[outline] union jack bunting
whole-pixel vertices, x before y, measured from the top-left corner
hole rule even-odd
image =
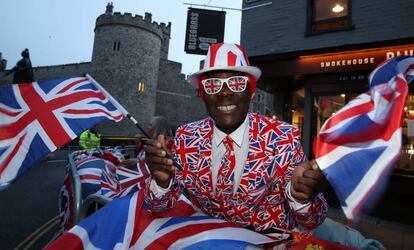
[[[137,191],[141,189],[145,184],[145,179],[149,177],[150,173],[143,161],[138,162],[140,163],[134,166],[130,167],[126,167],[116,166],[108,164],[107,165],[102,173],[101,180],[101,194],[109,198],[113,198],[122,197],[126,195]]]
[[[4,188],[29,169],[47,154],[72,140],[83,131],[105,120],[120,121],[124,115],[93,82],[83,76],[76,78],[66,78],[54,79],[41,82],[34,82],[30,84],[15,84],[0,87],[0,189]]]
[[[100,151],[96,149],[90,152],[83,150],[73,152],[71,156],[74,160],[75,169],[81,185],[80,192],[81,203],[89,196],[93,194],[106,196],[111,199],[125,196],[141,189],[145,184],[145,180],[150,174],[144,163],[144,162],[128,168],[116,166],[111,162],[88,154]],[[72,178],[69,176],[71,172],[67,168],[65,179],[59,195],[59,207],[61,224],[64,230],[69,230],[73,225],[74,202]]]
[[[138,192],[114,200],[87,218],[55,241],[48,245],[45,249],[158,249],[243,249],[249,245],[275,244],[284,240],[288,235],[273,234],[268,236],[257,233],[223,220],[212,218],[198,211],[183,196],[179,201],[174,209],[166,213],[160,213],[156,214],[149,212],[147,207],[143,203],[143,192]]]
[[[414,77],[414,57],[397,57],[386,61],[379,65],[370,75],[370,90],[366,93],[360,95],[345,106],[325,122],[321,129],[319,137],[315,138],[314,150],[317,163],[335,190],[346,217],[350,219],[358,219],[360,213],[369,209],[378,199],[383,192],[390,172],[401,151],[402,131],[401,127],[403,110],[408,90],[408,84]]]
[[[82,201],[92,194],[100,194],[101,185],[100,184],[100,180],[103,169],[105,169],[105,161],[96,157],[90,156],[90,153],[99,152],[97,148],[92,151],[80,150],[72,153],[71,156],[74,161],[74,167],[79,178],[81,189],[80,197]],[[59,194],[59,215],[62,228],[68,230],[73,227],[75,202],[74,189],[72,179],[75,176],[70,176],[71,171],[68,164],[64,181]]]
[[[140,161],[139,164],[138,164],[133,167],[128,168],[124,167],[118,167],[117,170],[117,174],[121,188],[121,190],[118,195],[117,197],[121,197],[141,189],[145,186],[145,181],[150,175],[150,173],[148,169],[143,161]]]
[[[89,157],[81,160],[75,164],[76,169],[79,176],[82,192],[82,196],[81,194],[82,199],[86,199],[86,197],[92,194],[99,194],[101,191],[101,177],[105,169],[110,167],[117,168],[113,164],[109,162],[94,156]]]
[[[119,193],[121,189],[118,176],[116,172],[118,167],[113,164],[106,164],[105,168],[104,169],[100,178],[100,183],[101,191],[100,189],[101,194],[110,198]],[[108,163],[110,162],[106,161],[104,161]]]
[[[66,175],[64,181],[64,182],[60,190],[59,197],[59,219],[62,229],[68,230],[74,226],[74,216],[75,200],[73,190],[73,184],[69,175]]]

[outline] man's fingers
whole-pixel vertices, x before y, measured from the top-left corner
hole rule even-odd
[[[149,146],[151,146],[156,147],[156,146],[158,143],[158,141],[151,139],[150,139],[146,141],[146,145]]]
[[[294,183],[293,184],[293,190],[294,188],[296,195],[294,196],[298,199],[303,200],[311,199],[313,197],[312,194],[312,189],[308,186],[302,183],[296,182]]]
[[[312,159],[312,161],[300,164],[295,170],[292,177],[292,188],[293,192],[292,194],[295,198],[300,200],[311,199],[323,190],[327,183],[325,178],[316,161]]]
[[[312,165],[311,162],[304,162],[306,163],[302,163],[299,167],[300,167],[304,170],[312,169]]]
[[[148,145],[145,150],[147,155],[155,155],[164,157],[166,155],[166,151],[160,147],[156,146],[158,145],[156,143],[154,147],[154,145]]]
[[[316,170],[310,169],[312,170],[305,170],[302,175],[303,177],[308,178],[314,179],[317,180],[322,180],[324,177],[321,171],[317,170]]]
[[[166,155],[170,156],[168,157],[172,159],[173,159],[173,155],[170,149],[166,146],[162,149],[165,151]]]
[[[175,169],[175,167],[170,165],[154,164],[153,164],[151,169],[152,169],[153,172],[157,171],[166,173],[171,174]]]
[[[309,162],[311,166],[312,169],[316,171],[321,171],[316,161],[317,160],[313,160]]]
[[[151,172],[155,179],[158,185],[165,188],[168,187],[168,183],[169,183],[171,179],[172,173],[173,170],[169,171],[167,171],[164,169],[162,170],[155,170]]]
[[[323,190],[327,183],[325,180],[317,179],[302,177],[298,177],[295,183],[298,185],[294,186],[294,187],[296,191],[308,194],[311,198],[312,197]]]
[[[157,164],[162,165],[173,165],[173,161],[170,159],[166,158],[162,156],[157,156],[148,154],[147,156],[146,154],[146,162],[147,162],[151,165]]]
[[[157,136],[157,141],[160,143],[161,147],[165,147],[166,143],[165,144],[165,139],[164,135],[161,134]]]
[[[310,178],[298,177],[296,182],[310,187],[314,187],[318,185],[318,180],[317,180]]]

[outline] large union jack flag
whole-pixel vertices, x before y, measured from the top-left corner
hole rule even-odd
[[[25,84],[14,84],[0,87],[0,190],[4,188],[25,172],[46,155],[72,140],[85,130],[105,120],[121,120],[124,116],[120,109],[113,104],[104,93],[103,89],[88,78],[83,77],[63,78]]]
[[[201,213],[184,198],[178,201],[176,206],[168,212],[159,214],[151,213],[143,203],[143,192],[136,193],[114,200],[84,220],[65,234],[45,248],[49,250],[54,249],[177,249],[243,249],[249,245],[271,244],[286,239],[288,235],[273,234],[269,235],[263,235],[249,230],[227,221],[213,218]]]
[[[393,165],[401,152],[402,131],[401,127],[403,110],[408,90],[408,83],[414,78],[414,57],[398,57],[386,61],[379,65],[371,74],[369,78],[370,84],[370,90],[366,93],[360,95],[345,106],[325,122],[321,129],[320,134],[316,139],[314,145],[315,158],[319,166],[335,190],[344,212],[348,219],[358,219],[360,212],[369,210],[383,192]]]

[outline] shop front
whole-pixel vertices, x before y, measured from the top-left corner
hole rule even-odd
[[[300,129],[302,136],[302,143],[309,158],[313,158],[312,142],[323,124],[326,120],[351,100],[360,94],[368,90],[368,77],[371,71],[379,64],[385,60],[400,55],[414,56],[414,44],[402,44],[391,46],[378,46],[374,48],[352,49],[340,51],[326,51],[318,53],[308,53],[304,55],[292,55],[257,57],[251,59],[252,64],[260,67],[263,71],[263,79],[259,86],[275,94],[275,108],[277,117],[295,125]],[[403,150],[400,158],[395,166],[387,191],[373,213],[379,217],[414,224],[414,217],[410,209],[414,203],[414,87],[410,85],[410,92],[404,108],[403,131]],[[338,206],[333,194],[330,190],[327,195],[332,206]]]

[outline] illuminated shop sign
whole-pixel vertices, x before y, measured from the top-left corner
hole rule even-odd
[[[320,55],[306,56],[301,57],[299,61],[306,66],[313,68],[317,67],[322,70],[328,69],[342,70],[358,70],[369,69],[373,68],[380,63],[385,60],[397,56],[405,55],[408,56],[414,56],[414,45],[406,46],[386,47],[382,48],[362,50],[341,52],[336,53],[332,53]]]
[[[367,49],[362,50],[344,51],[333,53],[319,54],[302,56],[285,60],[263,61],[254,62],[253,58],[252,64],[261,68],[265,76],[279,76],[300,75],[309,74],[332,73],[366,71],[370,71],[385,60],[397,56],[414,56],[414,44],[410,44],[408,45],[390,46],[386,47]]]
[[[330,67],[335,67],[344,66],[355,65],[370,64],[374,64],[375,62],[375,58],[373,57],[369,57],[371,58],[357,58],[344,60],[326,61],[321,62],[320,65],[321,68]]]

